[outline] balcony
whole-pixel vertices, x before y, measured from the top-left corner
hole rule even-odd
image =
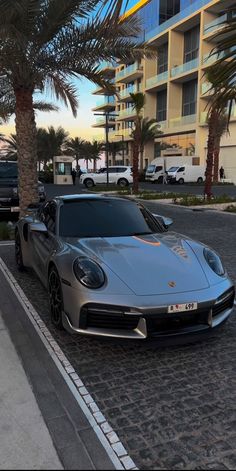
[[[158,74],[146,80],[146,89],[155,89],[155,90],[161,85],[166,82],[167,82],[168,78],[168,71],[165,71],[165,72]]]
[[[105,117],[99,117],[101,118],[96,118],[96,120],[95,124],[91,125],[93,126],[91,127],[104,128],[106,127],[106,121]],[[109,118],[108,116],[108,127],[112,127],[115,126],[115,118],[113,117]]]
[[[204,29],[203,34],[206,35],[211,34],[216,32],[223,27],[224,27],[227,20],[227,14],[225,14],[208,23],[204,26]]]
[[[134,119],[135,115],[136,117],[136,112],[132,107],[128,108],[119,112],[119,116],[115,119],[118,120],[124,120],[122,119],[130,120]]]
[[[112,94],[111,91],[109,91],[103,87],[99,86],[98,87],[97,86],[93,92],[94,95],[110,95]],[[113,84],[114,86],[115,82],[114,78],[110,80],[109,79],[109,83]]]
[[[170,119],[169,122],[169,127],[179,127],[188,125],[196,123],[196,114],[191,115],[183,116],[176,118]]]
[[[143,67],[137,62],[125,68],[116,75],[116,81],[119,82],[127,83],[131,81],[135,80],[143,76]]]
[[[114,77],[116,68],[116,63],[111,61],[112,62],[107,61],[103,61],[99,66],[99,69],[103,71],[104,73],[108,73],[109,75],[113,75]]]
[[[205,126],[209,125],[208,124],[208,111],[205,111],[200,113],[200,125]],[[235,105],[232,107],[230,121],[235,121],[236,119],[236,107]],[[226,112],[227,114],[227,109]]]
[[[108,140],[110,141],[117,142],[122,141],[122,136],[124,137],[124,141],[132,140],[132,138],[130,135],[132,131],[132,128],[127,128],[129,129],[125,129],[118,131],[110,131],[108,134]]]
[[[201,94],[202,98],[209,98],[211,97],[213,93],[212,84],[208,82],[204,82],[201,86]]]
[[[103,110],[105,111],[110,110],[114,110],[115,108],[115,103],[116,105],[115,98],[113,97],[108,96],[110,97],[105,97],[102,99],[96,102],[96,106],[93,109],[93,111]]]
[[[119,100],[117,101],[124,102],[130,102],[132,101],[130,95],[130,93],[138,93],[140,91],[137,87],[133,85],[125,89],[120,92],[119,93]]]
[[[178,76],[183,74],[188,73],[195,69],[199,66],[199,58],[196,58],[196,59],[189,61],[179,66],[173,67],[171,70],[171,77],[174,78]]]
[[[223,58],[225,56],[225,52],[222,51],[221,53],[210,53],[203,55],[202,62],[202,64],[204,67],[212,65],[212,64],[218,60]]]

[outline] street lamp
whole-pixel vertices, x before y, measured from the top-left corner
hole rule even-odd
[[[106,111],[102,113],[94,113],[95,116],[101,116],[105,117],[105,127],[106,145],[106,164],[107,182],[107,188],[109,185],[109,151],[108,146],[109,148],[108,131],[108,119],[111,118],[118,116],[120,115],[118,114],[110,113]]]
[[[122,160],[124,166],[124,135],[122,134],[123,135],[118,134],[114,135],[117,137],[121,137],[122,143]]]

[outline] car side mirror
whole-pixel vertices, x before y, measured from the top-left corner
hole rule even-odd
[[[34,222],[29,225],[30,230],[33,232],[37,232],[47,234],[48,232],[47,228],[45,224],[41,222]]]
[[[174,221],[171,218],[162,216],[157,214],[153,214],[154,217],[161,222],[163,226],[167,229],[172,225]]]

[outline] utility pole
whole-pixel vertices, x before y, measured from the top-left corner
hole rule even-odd
[[[107,112],[109,111],[105,111],[102,113],[94,113],[95,116],[101,116],[105,117],[105,139],[106,147],[105,145],[106,161],[106,174],[107,180],[106,184],[108,188],[109,185],[109,145],[108,132],[109,126],[108,124],[109,118],[112,118],[120,115],[116,114]]]

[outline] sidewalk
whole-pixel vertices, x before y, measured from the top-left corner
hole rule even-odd
[[[0,413],[0,469],[54,469],[58,470],[63,469],[58,457],[47,428],[36,401],[30,385],[2,318],[0,310]]]

